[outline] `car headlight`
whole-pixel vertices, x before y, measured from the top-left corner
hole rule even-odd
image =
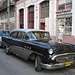
[[[49,54],[53,54],[53,49],[50,49],[49,52]]]

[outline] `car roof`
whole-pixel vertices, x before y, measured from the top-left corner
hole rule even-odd
[[[16,29],[12,31],[11,32],[11,33],[15,31],[22,31],[27,33],[28,32],[37,31],[48,32],[48,31],[37,29]]]
[[[1,31],[10,31],[8,30],[0,30]]]

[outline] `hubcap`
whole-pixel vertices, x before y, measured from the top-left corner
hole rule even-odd
[[[7,54],[9,49],[9,48],[7,46],[6,51]]]

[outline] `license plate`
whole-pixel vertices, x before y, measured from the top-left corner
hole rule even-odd
[[[65,66],[70,66],[71,64],[71,62],[67,62],[66,61]]]

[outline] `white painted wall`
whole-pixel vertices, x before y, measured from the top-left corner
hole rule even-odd
[[[53,35],[54,37],[54,17],[55,19],[54,14],[54,1],[56,0],[50,0],[49,5],[49,31],[52,37]]]
[[[48,31],[49,31],[49,17],[47,18],[45,18],[45,30]]]
[[[49,5],[49,31],[51,35],[51,0],[50,0]]]
[[[28,8],[26,6],[26,18],[25,16],[26,24],[26,30],[28,27]]]
[[[75,36],[75,0],[72,0],[72,35]]]
[[[39,18],[39,13],[40,15],[39,10],[40,10],[39,7],[39,3],[37,3],[37,7],[36,18],[37,18],[36,21],[37,29],[39,29],[39,23],[40,25]]]
[[[37,7],[35,2],[34,7],[34,29],[38,28],[37,27],[36,20],[37,22],[36,15],[37,17],[36,12],[37,14],[36,7]]]
[[[26,17],[25,19],[26,15],[26,9],[24,7],[24,30],[26,27]]]
[[[16,14],[17,18],[17,25],[16,23],[17,27],[16,27],[18,30],[19,26],[19,10],[17,8],[17,16]]]
[[[56,11],[57,5],[56,7],[57,3],[57,0],[54,0],[54,36],[56,36]]]

